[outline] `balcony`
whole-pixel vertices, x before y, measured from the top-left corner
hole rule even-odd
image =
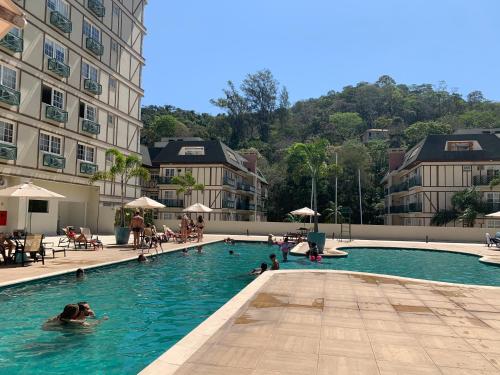
[[[85,43],[86,48],[94,54],[98,56],[99,56],[103,55],[104,49],[103,45],[97,40],[87,36],[86,41],[86,45]]]
[[[408,206],[402,205],[398,205],[400,206],[391,206],[388,208],[386,208],[386,213],[389,214],[393,214],[406,213],[410,212],[408,210]]]
[[[406,181],[399,184],[392,185],[389,189],[389,194],[392,194],[400,192],[407,191],[408,189],[408,181],[407,183]]]
[[[408,212],[412,213],[415,212],[422,212],[422,204],[420,203],[410,203],[408,206]]]
[[[96,135],[100,133],[100,124],[97,123],[87,119],[83,119],[82,122],[82,130],[86,132],[91,134]]]
[[[408,180],[408,188],[410,189],[417,186],[422,186],[422,181],[421,176],[414,176]]]
[[[255,187],[252,185],[248,184],[244,182],[238,182],[237,185],[237,189],[243,191],[251,192],[255,192]]]
[[[180,199],[159,199],[158,201],[163,204],[167,207],[171,207],[178,208],[184,207],[184,201]]]
[[[486,202],[485,203],[485,212],[486,214],[493,213],[499,211],[500,211],[500,202],[496,202],[488,201]]]
[[[65,158],[61,156],[50,154],[44,154],[43,157],[43,166],[48,167],[59,169],[64,169],[65,167]]]
[[[84,82],[84,89],[96,95],[100,95],[102,92],[102,85],[96,81],[89,79],[85,79]]]
[[[498,175],[496,176],[491,176],[493,175],[487,176],[483,176],[479,175],[477,176],[473,176],[472,179],[472,184],[475,186],[488,186],[493,179],[499,177]]]
[[[237,201],[236,208],[238,210],[249,210],[249,204],[245,202],[239,201],[238,203]]]
[[[11,33],[7,33],[0,41],[0,46],[2,46],[6,48],[15,53],[22,52],[23,50],[23,39]]]
[[[172,182],[172,177],[160,176],[162,177],[158,177],[157,182],[158,180],[158,184],[171,184]]]
[[[64,123],[68,121],[68,112],[65,111],[57,107],[48,105],[46,108],[46,112],[45,114],[47,118],[57,122],[64,122]]]
[[[9,105],[19,105],[20,101],[20,92],[5,86],[1,85],[0,86],[0,101]]]
[[[70,67],[62,62],[59,61],[53,58],[49,58],[48,61],[48,70],[53,72],[58,75],[64,78],[65,78],[69,77],[70,73]]]
[[[86,162],[80,162],[80,169],[79,167],[80,173],[90,175],[95,174],[93,173],[97,172],[97,165],[95,164],[90,163]]]
[[[223,200],[222,203],[222,208],[233,209],[235,208],[235,201],[233,200]]]
[[[224,176],[223,179],[223,185],[234,187],[236,186],[236,184],[235,180],[226,176]]]
[[[17,147],[13,145],[0,143],[0,159],[9,160],[16,160],[17,158]]]
[[[104,17],[105,13],[105,8],[102,3],[102,1],[96,0],[88,0],[88,6],[89,10],[93,13],[98,17]]]
[[[67,18],[57,11],[52,11],[50,15],[50,23],[65,33],[71,33],[72,31],[72,22]]]
[[[248,204],[248,210],[253,211],[255,210],[255,204]]]

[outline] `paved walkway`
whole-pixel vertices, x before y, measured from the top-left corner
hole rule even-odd
[[[272,275],[250,300],[181,365],[172,365],[168,353],[156,363],[159,367],[148,367],[143,374],[158,373],[182,375],[230,374],[235,375],[334,375],[375,374],[385,375],[450,374],[477,375],[500,374],[500,288],[456,286],[406,279],[340,272],[281,271]],[[192,339],[193,335],[202,336],[204,332],[196,330],[185,339]]]

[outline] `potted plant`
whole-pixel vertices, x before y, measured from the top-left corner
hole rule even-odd
[[[106,150],[106,157],[112,156],[113,160],[111,167],[106,171],[97,171],[91,176],[89,182],[92,184],[98,181],[107,181],[118,182],[120,187],[120,208],[115,219],[115,234],[116,244],[127,244],[130,236],[130,228],[129,228],[131,212],[129,212],[127,221],[127,212],[125,209],[125,195],[126,187],[131,178],[140,178],[144,181],[148,181],[150,177],[149,171],[143,167],[141,159],[136,155],[125,155],[115,148]]]

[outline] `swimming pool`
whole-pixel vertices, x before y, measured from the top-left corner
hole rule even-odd
[[[228,256],[229,245],[218,243],[205,246],[205,254],[192,254],[186,258],[175,252],[159,256],[153,262],[142,264],[131,262],[89,271],[85,280],[77,282],[72,274],[0,289],[0,374],[60,374],[77,371],[93,374],[135,374],[155,359],[254,279],[247,274],[250,269],[267,260],[271,250],[267,245],[251,243],[237,243],[233,248],[238,256]],[[291,257],[291,261],[281,265],[283,269],[307,268],[352,270],[452,282],[500,286],[500,268],[480,263],[475,256],[440,252],[388,249],[348,249],[348,258],[327,259],[321,264],[314,264],[301,257]],[[108,315],[109,319],[93,329],[61,332],[42,331],[41,326],[46,319],[59,313],[64,304],[87,300],[99,316]]]

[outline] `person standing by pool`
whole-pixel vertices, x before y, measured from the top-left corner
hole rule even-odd
[[[131,220],[130,227],[132,229],[134,238],[134,250],[136,250],[140,245],[140,234],[144,228],[144,219],[140,216],[140,212],[138,211],[137,210]]]
[[[294,244],[290,243],[288,237],[285,237],[283,242],[279,244],[281,252],[282,252],[283,260],[283,262],[287,262],[288,254],[290,250],[290,249],[293,245]]]
[[[271,270],[279,270],[280,268],[279,262],[278,262],[275,254],[274,253],[269,256],[269,257],[272,263],[271,268]]]
[[[188,216],[184,213],[181,219],[181,224],[180,222],[181,229],[181,236],[183,243],[187,242],[188,232],[189,220]]]
[[[201,215],[199,215],[197,219],[196,227],[197,231],[198,242],[199,242],[203,239],[204,221],[203,216]]]

